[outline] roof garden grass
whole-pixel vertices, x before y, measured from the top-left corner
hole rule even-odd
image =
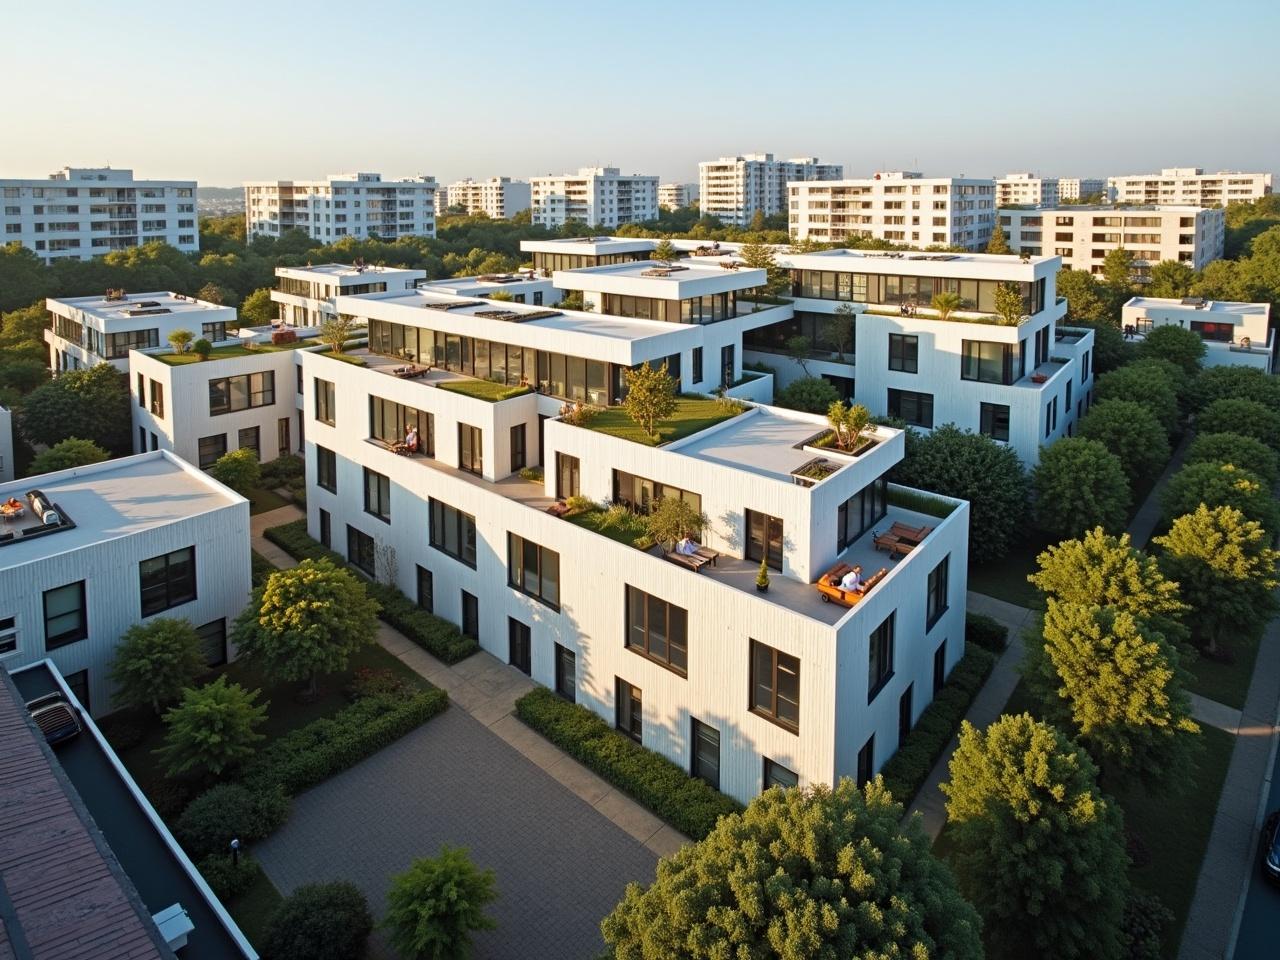
[[[309,338],[281,344],[260,343],[252,350],[241,344],[236,344],[216,347],[209,353],[209,360],[214,360],[241,357],[262,353],[272,353],[319,345],[320,340]],[[181,353],[154,354],[156,359],[170,366],[175,366],[203,362],[201,356],[189,349]]]
[[[493,403],[530,393],[532,388],[525,386],[512,386],[488,380],[470,379],[466,380],[451,380],[437,384],[440,389]]]
[[[622,522],[615,522],[618,518],[611,518],[608,511],[598,508],[589,510],[567,513],[563,519],[578,526],[592,531],[624,545],[641,549],[646,549],[649,543],[642,518],[633,515],[622,519]]]
[[[599,412],[586,423],[586,428],[649,446],[657,446],[679,440],[739,415],[746,409],[715,398],[698,395],[683,395],[676,398],[676,409],[672,416],[656,423],[657,437],[652,437],[620,407],[610,407]]]

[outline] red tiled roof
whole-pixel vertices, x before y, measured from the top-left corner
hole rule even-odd
[[[37,737],[23,702],[7,676],[0,670],[0,794],[0,960],[95,960],[106,957],[133,960],[174,957],[171,951],[161,946],[158,934],[137,895],[82,808],[68,796],[69,786],[55,771],[45,745]]]

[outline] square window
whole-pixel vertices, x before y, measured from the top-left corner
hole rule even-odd
[[[798,775],[791,770],[767,757],[763,760],[763,788],[767,790],[775,786],[785,789],[798,786]]]
[[[87,618],[85,604],[85,581],[77,582],[45,591],[43,595],[45,630],[45,650],[51,650],[87,638]]]
[[[139,565],[140,579],[141,615],[145,617],[164,611],[196,599],[196,581],[195,548],[193,546],[142,561]]]

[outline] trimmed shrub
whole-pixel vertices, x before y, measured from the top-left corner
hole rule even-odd
[[[1229,398],[1216,400],[1210,403],[1197,415],[1195,425],[1199,433],[1233,432],[1256,438],[1274,450],[1280,450],[1280,412],[1256,401],[1244,399]]]
[[[244,844],[265,838],[281,826],[289,814],[289,800],[282,791],[269,789],[251,789],[241,784],[230,783],[218,785],[201,794],[186,807],[174,827],[175,836],[193,859],[202,859],[208,855],[226,852],[232,839],[240,839]]]
[[[1229,506],[1239,510],[1247,519],[1257,521],[1273,535],[1280,531],[1280,511],[1270,489],[1258,475],[1230,464],[1210,463],[1186,464],[1170,478],[1161,495],[1162,514],[1165,522],[1171,524],[1179,517],[1194,513],[1199,505],[1204,504],[1210,508]]]
[[[367,581],[365,590],[380,606],[379,617],[437,658],[448,664],[455,664],[479,650],[477,641],[463,635],[456,625],[421,609],[396,588],[379,582]],[[327,549],[307,534],[305,520],[299,520],[264,530],[264,536],[298,560],[326,558],[341,566],[346,566],[346,560],[335,552]]]
[[[1256,368],[1236,366],[1213,366],[1202,371],[1194,380],[1190,390],[1191,406],[1199,411],[1218,399],[1245,399],[1259,402],[1273,410],[1280,410],[1280,380]]]
[[[1162,956],[1162,942],[1163,930],[1175,921],[1174,915],[1157,896],[1132,889],[1126,898],[1120,934],[1122,945],[1122,960],[1159,960]]]
[[[249,888],[262,874],[261,864],[247,853],[242,851],[237,864],[228,853],[213,853],[198,862],[197,866],[201,874],[217,896],[224,901],[234,898]]]
[[[244,782],[254,790],[267,791],[274,787],[291,796],[349,768],[415,729],[444,710],[448,704],[447,693],[433,687],[406,699],[384,696],[365,697],[331,717],[319,719],[277,738],[258,754],[245,770]]]
[[[271,336],[271,344],[276,345],[295,343],[298,339],[296,331],[291,330],[284,330],[274,331]]]
[[[1131,484],[1158,478],[1171,457],[1171,449],[1166,435],[1161,425],[1149,408],[1130,400],[1113,399],[1099,402],[1080,420],[1077,433],[1079,437],[1100,442],[1118,458]]]
[[[181,814],[197,795],[199,788],[197,784],[190,780],[166,777],[157,779],[148,785],[145,791],[147,798],[160,816],[167,822],[171,822]]]
[[[1199,433],[1189,446],[1186,458],[1186,463],[1229,463],[1237,467],[1254,473],[1265,480],[1269,486],[1274,486],[1280,476],[1280,460],[1275,452],[1259,439],[1236,432]]]
[[[708,835],[721,816],[740,812],[745,808],[735,800],[715,790],[703,781],[692,777],[670,760],[634,742],[587,708],[567,702],[548,689],[540,687],[516,700],[516,714],[522,721],[678,830],[697,840]]]
[[[209,469],[209,474],[217,481],[224,484],[242,495],[260,484],[261,470],[258,456],[252,449],[242,447],[222,455]]]
[[[896,800],[908,806],[956,733],[972,701],[987,679],[997,659],[996,654],[966,642],[965,654],[952,670],[942,689],[920,716],[903,744],[881,769],[884,783]]]
[[[1157,361],[1148,360],[1127,365],[1097,377],[1095,395],[1098,402],[1113,399],[1133,401],[1147,407],[1155,416],[1167,434],[1172,434],[1177,428],[1179,406],[1176,381],[1169,368]]]
[[[271,960],[357,960],[364,955],[365,941],[375,925],[366,898],[353,883],[342,881],[302,885],[286,898],[270,919],[262,945],[263,955]]]
[[[355,670],[351,679],[344,691],[348,698],[353,701],[372,696],[385,696],[400,698],[407,692],[407,685],[404,679],[387,668],[376,668],[360,667]]]
[[[974,644],[986,650],[999,654],[1008,646],[1008,628],[992,617],[982,614],[967,612],[965,622],[965,642]]]

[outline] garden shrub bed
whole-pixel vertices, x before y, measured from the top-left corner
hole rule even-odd
[[[600,717],[585,707],[567,702],[548,689],[538,688],[516,700],[516,713],[519,719],[675,828],[696,840],[703,839],[715,826],[719,816],[742,812],[742,805],[698,779],[691,777],[677,765],[613,729]]]
[[[456,625],[421,609],[396,588],[379,582],[366,580],[367,591],[380,605],[379,617],[421,647],[446,664],[454,664],[474,654],[480,648],[476,641],[463,635]],[[265,529],[264,536],[298,560],[309,559],[327,559],[342,567],[349,566],[340,554],[326,548],[308,535],[304,519]]]
[[[967,612],[965,623],[965,643],[973,643],[989,651],[998,654],[1004,651],[1008,644],[1008,628],[993,618],[984,614]]]
[[[896,799],[908,807],[958,729],[972,701],[987,679],[997,659],[995,654],[971,643],[966,643],[965,654],[952,670],[942,689],[920,716],[903,745],[885,764],[881,771],[885,784]]]

